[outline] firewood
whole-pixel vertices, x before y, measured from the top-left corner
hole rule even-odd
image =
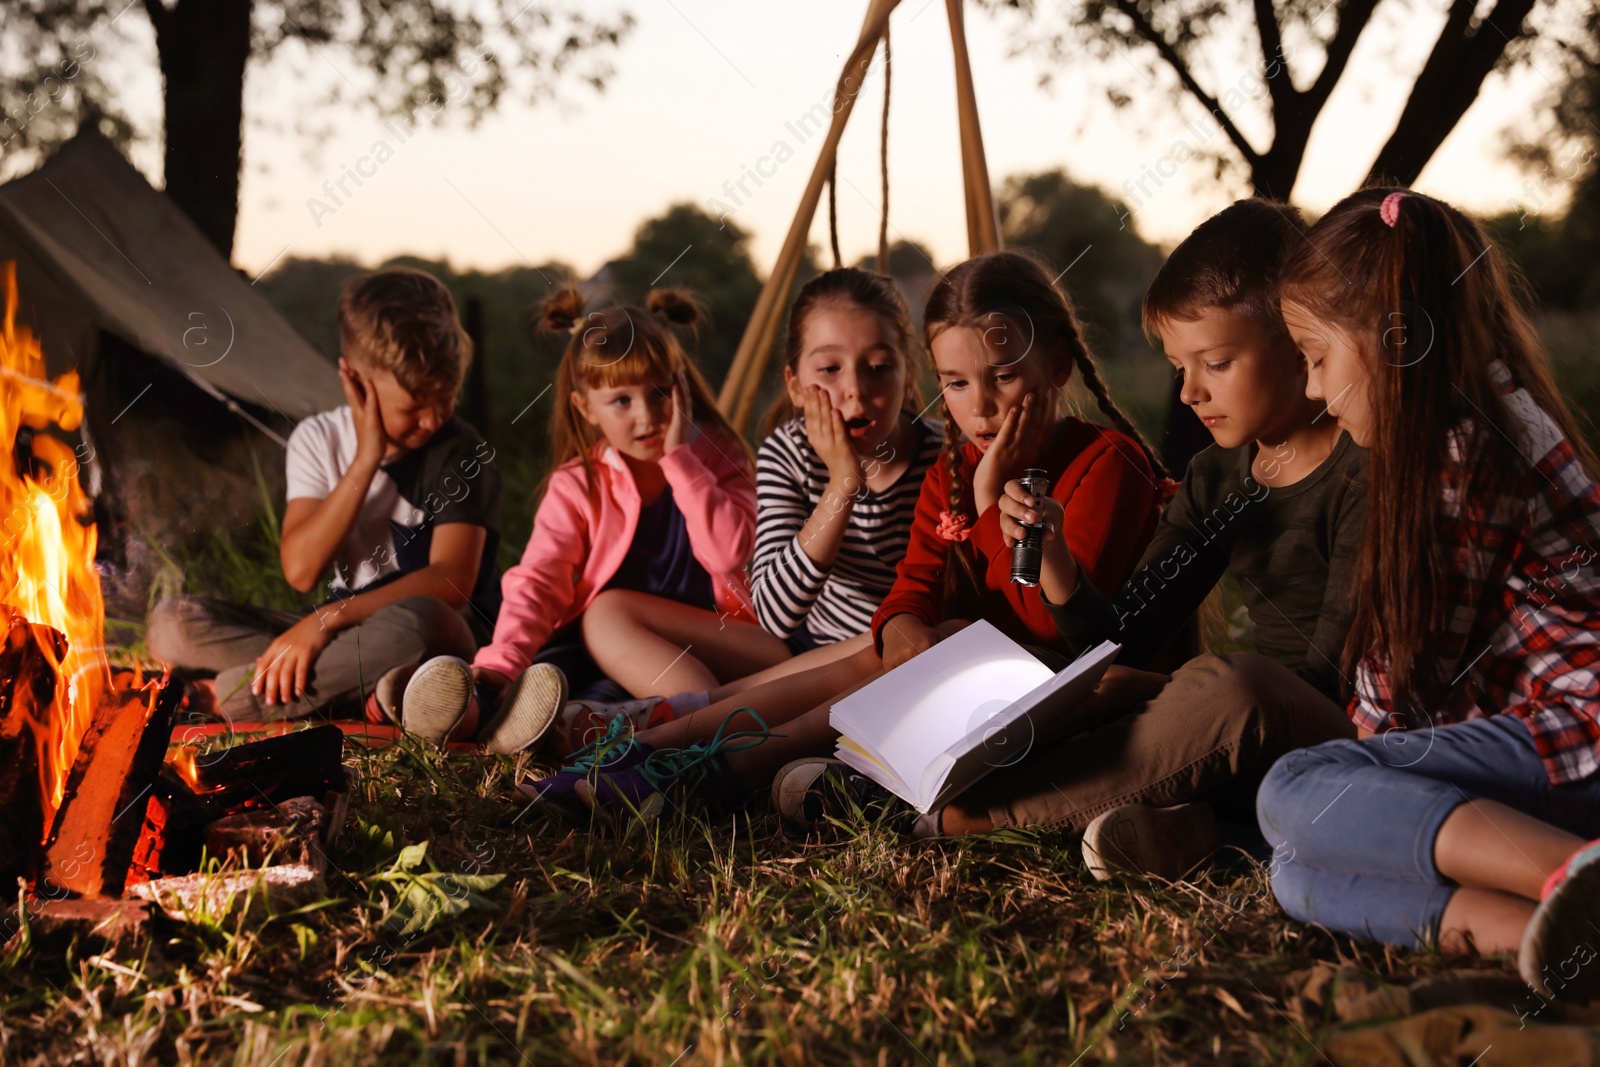
[[[44,819],[39,748],[41,741],[41,721],[53,702],[57,676],[53,664],[65,654],[65,639],[58,631],[34,623],[0,606],[0,625],[4,625],[4,640],[0,647],[0,813],[0,900],[14,901],[18,876],[33,877],[42,854]]]
[[[179,685],[163,685],[152,702],[144,689],[112,689],[101,701],[82,740],[47,842],[43,876],[49,883],[87,897],[116,896],[121,894],[145,819],[146,808],[161,768],[171,731],[172,718],[182,692]]]

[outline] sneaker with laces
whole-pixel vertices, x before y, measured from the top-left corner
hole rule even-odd
[[[1517,961],[1520,975],[1541,997],[1564,998],[1568,1003],[1581,1004],[1600,999],[1600,958],[1596,957],[1600,939],[1600,862],[1600,840],[1581,847],[1545,882],[1539,904],[1524,930]],[[1565,972],[1570,964],[1574,972],[1570,976]]]
[[[785,821],[796,828],[809,829],[832,820],[881,820],[902,833],[908,833],[919,816],[915,809],[890,791],[840,760],[820,757],[808,757],[788,763],[777,773],[772,785],[772,803]]]
[[[403,687],[399,708],[400,723],[405,730],[438,745],[443,745],[450,737],[466,713],[473,689],[473,680],[470,666],[464,660],[450,656],[438,656],[427,661],[415,670]]]
[[[576,752],[605,733],[610,723],[619,719],[625,721],[636,733],[672,721],[676,713],[667,698],[657,696],[612,703],[578,699],[567,701],[561,711],[558,726],[552,733],[563,752]]]
[[[1220,835],[1210,806],[1200,801],[1168,807],[1156,807],[1136,803],[1122,805],[1101,814],[1086,827],[1082,843],[1083,859],[1096,880],[1105,881],[1118,872],[1151,875],[1175,882],[1220,848]]]
[[[579,799],[595,812],[620,815],[645,813],[647,803],[658,794],[670,805],[681,807],[693,804],[719,816],[743,806],[749,794],[727,763],[726,754],[758,746],[768,738],[785,736],[772,733],[754,709],[744,708],[730,712],[711,739],[684,747],[650,751],[644,760],[624,768],[607,770],[574,786]],[[729,722],[742,712],[751,715],[759,725],[757,730],[724,734]],[[730,742],[749,738],[748,744],[735,745]]]
[[[587,817],[588,809],[577,795],[576,787],[579,782],[591,781],[600,773],[626,769],[644,761],[653,750],[649,745],[636,739],[626,721],[620,718],[611,721],[604,734],[573,755],[559,771],[543,778],[526,777],[517,787],[520,791],[534,801],[561,814],[577,817]]]
[[[566,701],[568,686],[566,677],[560,669],[549,663],[535,663],[526,669],[501,692],[494,713],[480,725],[477,737],[487,753],[501,755],[523,751],[540,741],[556,720],[558,712]]]

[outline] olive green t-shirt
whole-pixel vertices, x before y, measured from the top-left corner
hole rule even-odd
[[[1255,628],[1255,650],[1275,659],[1337,701],[1343,688],[1338,666],[1350,620],[1352,572],[1364,526],[1365,451],[1342,433],[1330,455],[1316,470],[1294,484],[1272,489],[1251,476],[1256,443],[1227,450],[1213,445],[1195,456],[1177,493],[1165,511],[1134,576],[1110,600],[1084,580],[1064,605],[1049,605],[1064,642],[1075,655],[1108,638],[1124,646],[1117,662],[1139,668],[1161,651],[1227,570],[1237,579],[1245,606]]]

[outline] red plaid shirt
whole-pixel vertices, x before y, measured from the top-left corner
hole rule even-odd
[[[1431,716],[1437,725],[1499,713],[1516,714],[1527,723],[1552,784],[1582,781],[1600,770],[1600,508],[1600,487],[1577,461],[1570,443],[1525,389],[1516,388],[1506,367],[1497,360],[1492,369],[1519,427],[1503,428],[1533,465],[1516,493],[1488,516],[1476,508],[1462,515],[1458,474],[1447,471],[1438,530],[1448,569],[1446,627],[1435,639],[1440,673],[1461,696]],[[1388,666],[1371,651],[1359,665],[1349,715],[1358,726],[1377,731],[1406,722],[1393,705]],[[1468,436],[1484,424],[1466,424],[1452,442],[1452,458],[1460,462]]]

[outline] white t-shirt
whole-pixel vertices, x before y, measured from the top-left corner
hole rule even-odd
[[[499,477],[492,464],[494,452],[469,425],[453,417],[422,447],[385,463],[374,476],[352,529],[334,559],[334,590],[356,592],[377,581],[425,565],[433,525],[466,521],[490,530],[485,556],[492,565],[498,524]],[[286,447],[287,499],[329,497],[353,463],[358,448],[352,411],[348,405],[306,418],[295,429]],[[480,586],[493,570],[493,565],[480,568]],[[493,575],[493,593],[499,592]]]

